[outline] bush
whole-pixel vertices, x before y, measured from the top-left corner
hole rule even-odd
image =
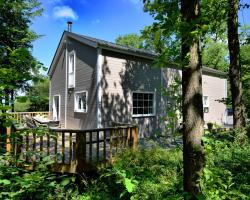
[[[224,132],[224,138],[222,133],[219,138],[208,134],[208,137],[204,138],[205,145],[206,165],[203,176],[202,183],[203,192],[207,200],[208,199],[248,199],[250,192],[250,171],[249,173],[250,165],[250,144],[246,137],[244,142],[242,143],[241,139],[237,139],[238,134],[241,138],[241,134],[230,132]],[[234,139],[232,142],[232,137]]]
[[[182,154],[180,149],[167,150],[158,147],[153,149],[145,149],[138,151],[127,151],[120,155],[112,167],[100,171],[101,175],[99,179],[92,182],[84,195],[84,199],[161,199],[182,199]]]
[[[0,158],[0,199],[26,200],[33,199],[64,199],[70,197],[73,191],[68,188],[74,186],[74,182],[75,178],[70,176],[54,174],[49,171],[48,167],[52,162],[50,157],[44,157],[42,162],[35,168],[37,169],[32,171],[27,169],[29,166],[20,160],[17,162],[25,167],[18,167],[13,159],[8,155],[2,155]]]

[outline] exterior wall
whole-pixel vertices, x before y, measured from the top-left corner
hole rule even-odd
[[[102,126],[112,126],[112,123],[135,123],[139,124],[139,129],[140,137],[148,136],[154,133],[159,130],[160,126],[159,122],[161,106],[160,107],[161,99],[161,95],[160,91],[161,83],[161,70],[152,67],[150,61],[137,58],[134,56],[128,56],[117,53],[112,52],[103,50],[103,58],[104,62],[102,70],[102,75],[103,75],[101,83],[102,89]],[[155,92],[156,111],[155,116],[147,117],[132,117],[132,91],[151,92]]]
[[[222,103],[221,103],[217,100],[222,100],[222,98],[226,98],[227,96],[227,90],[226,85],[227,83],[225,78],[221,78],[207,75],[203,75],[203,95],[209,97],[209,111],[208,113],[204,113],[204,116],[205,126],[207,122],[211,122],[215,123],[219,125],[223,125],[226,121],[226,105]]]
[[[50,111],[53,111],[53,96],[56,95],[60,95],[60,123],[62,127],[64,127],[65,121],[64,122],[65,116],[65,74],[66,76],[65,71],[66,66],[65,59],[65,49],[61,52],[60,52],[61,54],[56,65],[55,70],[51,78],[50,89],[50,103],[49,107]]]
[[[96,71],[97,51],[93,48],[86,45],[83,45],[73,39],[69,39],[68,51],[69,53],[74,50],[76,58],[75,61],[75,88],[71,89],[68,89],[67,110],[67,128],[85,129],[96,128],[96,115],[97,111],[96,102]],[[84,90],[88,91],[87,108],[87,113],[80,113],[74,111],[74,96],[75,92],[83,91]]]
[[[227,80],[224,78],[217,77],[213,75],[209,75],[203,74],[202,77],[203,82],[202,84],[203,92],[203,96],[208,96],[209,98],[209,111],[208,113],[204,113],[204,118],[205,126],[208,122],[212,122],[215,123],[219,125],[224,125],[226,122],[226,105],[218,101],[218,100],[222,100],[222,99],[227,97]],[[163,70],[163,86],[166,88],[170,87],[174,80],[174,77],[178,77],[181,78],[181,71],[176,69],[167,68]],[[163,112],[164,110],[163,116],[166,115],[166,112],[168,109],[169,102],[171,106],[171,104],[170,100],[163,96],[163,100],[162,104]],[[179,89],[181,92],[181,85]]]
[[[168,68],[164,69],[154,68],[149,60],[117,53],[106,50],[102,50],[103,61],[101,85],[102,92],[101,111],[101,126],[112,126],[114,122],[121,123],[134,123],[139,124],[139,129],[140,137],[148,136],[159,132],[163,133],[166,123],[163,119],[166,115],[166,113],[171,105],[171,98],[163,95],[160,87],[169,88],[176,77],[181,78],[181,71],[176,69]],[[76,58],[75,84],[75,88],[71,89],[67,89],[67,128],[85,129],[97,127],[97,90],[96,79],[97,49],[84,45],[70,38],[68,46],[68,54],[74,49]],[[203,75],[203,96],[209,96],[209,113],[204,114],[205,122],[213,122],[222,125],[225,119],[226,106],[216,100],[226,97],[226,80],[221,78],[208,75]],[[60,122],[63,128],[65,126],[65,87],[67,87],[65,82],[66,72],[65,50],[63,50],[56,64],[56,68],[51,78],[50,103],[50,109],[52,112],[53,95],[60,95],[61,100],[60,113]],[[132,117],[132,91],[145,92],[155,92],[155,116],[145,117]],[[78,113],[74,111],[74,93],[84,90],[88,90],[88,99],[87,104],[88,108],[87,113]],[[181,92],[181,85],[179,88]]]

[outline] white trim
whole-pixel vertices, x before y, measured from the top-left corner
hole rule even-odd
[[[102,117],[101,113],[102,99],[102,95],[103,93],[101,85],[102,75],[102,69],[103,61],[102,50],[103,49],[99,48],[97,50],[97,61],[96,70],[97,78],[96,76],[97,92],[97,120],[97,128],[101,128],[102,126]]]
[[[53,107],[52,102],[51,97],[52,99],[51,92],[51,79],[49,76],[49,112],[51,115],[52,105]],[[50,117],[51,117],[51,116],[50,115]]]
[[[67,128],[67,106],[68,90],[68,73],[67,75],[68,69],[68,58],[67,60],[68,54],[68,47],[67,40],[65,40],[65,46],[66,44],[65,49],[65,75],[66,73],[65,81],[65,106],[64,115],[65,113],[64,122],[64,128]]]
[[[132,91],[132,116],[133,118],[138,117],[152,117],[156,116],[156,92],[148,91]],[[133,94],[135,93],[139,93],[146,94],[144,93],[149,94],[153,94],[153,114],[133,114]]]
[[[57,95],[53,95],[53,100],[52,115],[52,119],[54,120],[54,112],[56,108],[55,109],[55,104],[54,97],[58,97],[59,101],[59,103],[58,110],[59,108],[58,114],[58,118],[56,119],[55,120],[60,121],[61,117],[61,95],[59,94],[55,94]]]
[[[69,52],[67,57],[68,63],[68,68],[67,72],[68,80],[68,89],[73,88],[75,88],[75,84],[76,80],[75,81],[76,71],[76,54],[75,50],[71,50],[73,51]],[[74,59],[73,72],[73,85],[69,85],[69,79],[70,73],[69,74],[70,67],[69,69],[70,65],[69,67],[70,56],[72,56],[72,54]]]
[[[88,111],[88,91],[86,90],[82,90],[84,91],[78,91],[74,93],[74,112],[83,113],[87,113]],[[81,94],[82,93],[86,93],[86,109],[84,110],[80,110],[77,108],[75,107],[77,106],[76,97],[77,94]]]

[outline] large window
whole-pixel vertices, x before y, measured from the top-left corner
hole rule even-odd
[[[69,53],[68,72],[68,88],[74,88],[75,86],[75,52],[73,51]]]
[[[83,91],[79,92],[76,92],[75,95],[75,101],[74,108],[75,112],[79,112],[86,113],[87,111],[87,91]]]
[[[207,96],[203,96],[203,109],[204,113],[209,113],[209,97]]]
[[[153,116],[155,113],[155,94],[152,92],[133,92],[133,115],[134,117],[145,116]]]

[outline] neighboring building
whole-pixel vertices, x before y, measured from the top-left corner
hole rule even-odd
[[[175,77],[181,77],[181,71],[173,67],[161,69],[152,66],[152,61],[156,56],[154,53],[144,50],[130,48],[101,40],[65,31],[62,36],[48,73],[50,77],[50,110],[53,114],[53,119],[59,120],[63,128],[89,129],[110,126],[115,122],[122,123],[135,123],[139,124],[140,137],[144,137],[159,131],[164,131],[165,123],[162,118],[166,115],[166,110],[171,102],[171,97],[164,96],[161,91],[162,87],[169,87],[173,81]],[[217,100],[227,97],[227,82],[225,73],[205,67],[203,69],[203,84],[204,114],[205,122],[214,122],[222,126],[226,119],[226,106]]]

